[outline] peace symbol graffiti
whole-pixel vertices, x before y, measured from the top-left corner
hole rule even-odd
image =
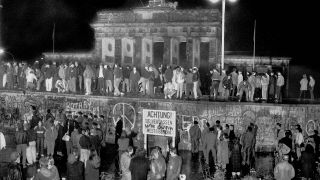
[[[128,126],[128,128],[133,129],[136,121],[136,112],[134,108],[131,104],[125,103],[117,103],[113,108],[112,114],[113,112],[113,118],[114,124],[117,124],[118,121],[122,119],[123,121],[123,129],[126,129]]]
[[[314,134],[314,130],[316,130],[317,126],[317,125],[314,120],[309,120],[306,125],[305,127],[306,129],[305,130],[308,135],[309,136]]]

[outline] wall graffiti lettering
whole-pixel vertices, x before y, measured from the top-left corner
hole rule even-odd
[[[180,102],[160,100],[156,101],[152,100],[135,101],[137,99],[123,98],[116,99],[112,98],[88,98],[84,96],[73,96],[57,95],[55,96],[43,93],[38,93],[28,94],[3,92],[0,94],[1,112],[1,123],[11,121],[14,114],[16,119],[22,118],[24,114],[29,112],[30,105],[36,105],[44,114],[48,108],[54,111],[61,108],[74,114],[80,111],[87,113],[92,113],[98,115],[103,115],[114,125],[122,118],[124,123],[124,128],[138,129],[142,130],[142,110],[146,109],[165,110],[176,111],[176,125],[181,133],[181,137],[186,138],[190,127],[194,121],[198,121],[202,130],[207,122],[212,125],[219,119],[222,125],[229,124],[234,125],[236,133],[241,134],[248,126],[252,122],[258,124],[257,146],[271,146],[275,145],[275,129],[276,123],[281,123],[283,128],[288,129],[293,128],[296,124],[300,124],[303,129],[305,135],[311,135],[315,129],[319,130],[320,124],[320,106],[312,105],[283,105],[261,104],[247,104],[241,105],[237,103],[218,103],[202,102],[198,103],[188,102]],[[188,142],[190,137],[182,140]]]

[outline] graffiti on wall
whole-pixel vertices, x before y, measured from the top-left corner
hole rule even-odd
[[[45,113],[47,109],[55,110],[62,108],[74,114],[80,111],[86,113],[90,113],[98,115],[103,115],[108,119],[115,124],[122,118],[124,127],[137,130],[142,128],[142,109],[169,110],[176,111],[177,127],[180,132],[180,140],[188,142],[190,137],[186,136],[189,129],[194,121],[198,121],[202,130],[206,123],[213,125],[218,119],[223,125],[228,124],[234,125],[236,133],[240,134],[245,131],[249,124],[252,122],[258,125],[257,142],[257,146],[271,146],[275,145],[275,129],[276,123],[281,123],[285,129],[291,129],[295,124],[300,124],[306,135],[311,135],[315,129],[319,129],[320,125],[320,107],[315,105],[283,105],[261,104],[216,103],[204,102],[199,103],[187,102],[184,103],[171,101],[160,101],[144,100],[138,101],[128,98],[87,98],[83,96],[80,97],[59,95],[55,96],[38,93],[34,94],[4,93],[0,93],[1,110],[1,114],[16,116],[19,115],[16,119],[23,117],[22,115],[29,112],[30,105],[34,105],[38,107],[41,112]],[[8,121],[2,115],[1,118],[2,121]]]

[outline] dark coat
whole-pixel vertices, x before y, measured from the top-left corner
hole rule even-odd
[[[84,180],[84,163],[80,161],[76,160],[75,156],[72,154],[70,154],[68,158],[67,169],[67,179],[70,180]]]
[[[241,166],[241,150],[240,150],[241,148],[239,143],[231,143],[231,149],[230,147],[231,153],[230,158],[231,168],[232,172],[240,172],[242,167]]]
[[[131,172],[131,180],[142,180],[147,179],[148,171],[149,171],[150,163],[148,159],[143,156],[137,156],[133,158],[132,157],[130,164],[129,169]]]
[[[315,167],[315,162],[316,158],[314,153],[310,153],[305,151],[303,153],[302,151],[301,159],[302,171],[303,177],[308,178],[312,178],[313,176],[314,171]]]

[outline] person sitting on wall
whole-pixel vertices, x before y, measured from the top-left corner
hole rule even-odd
[[[172,97],[176,92],[175,88],[174,90],[174,86],[171,82],[167,82],[164,87],[164,91],[165,99],[171,99]]]

